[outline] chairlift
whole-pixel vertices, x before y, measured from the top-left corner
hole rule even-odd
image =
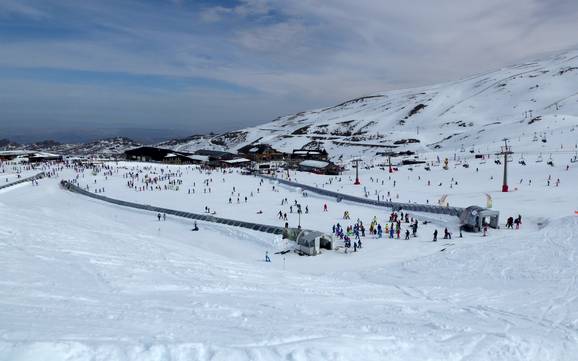
[[[536,133],[534,133],[533,141],[535,142],[538,141],[538,138]]]
[[[542,136],[541,142],[542,141],[544,143],[548,142],[547,141],[546,135],[545,132]]]
[[[494,163],[498,165],[501,165],[502,164],[501,159],[501,158],[500,154],[496,154],[495,156]]]
[[[571,163],[575,163],[578,162],[578,150],[574,155],[572,159],[571,157]]]
[[[552,155],[550,154],[547,164],[553,167],[554,165]]]
[[[518,162],[519,164],[525,166],[526,164],[524,157],[523,153],[522,155],[521,153],[520,158]]]
[[[462,143],[460,150],[460,152],[465,152],[465,149],[463,144]]]
[[[539,163],[543,162],[543,160],[542,153],[540,153],[537,158],[536,162]]]

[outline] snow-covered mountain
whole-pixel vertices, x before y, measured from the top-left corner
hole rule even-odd
[[[125,150],[143,145],[126,137],[115,137],[111,138],[102,139],[80,144],[63,144],[50,140],[24,145],[17,144],[5,139],[0,141],[0,150],[21,150],[44,151],[65,155],[82,156],[91,156],[95,155],[112,156],[123,154]]]
[[[507,67],[497,71],[476,75],[460,80],[437,85],[372,94],[353,99],[331,107],[284,116],[262,125],[207,138],[200,137],[172,146],[176,150],[189,151],[201,148],[226,149],[234,150],[251,143],[268,143],[280,150],[289,152],[295,148],[323,146],[333,158],[343,155],[372,156],[379,152],[411,150],[421,152],[437,149],[450,150],[475,148],[482,151],[495,149],[499,140],[505,137],[511,138],[518,151],[536,151],[574,147],[576,143],[574,129],[578,122],[578,49],[539,60]]]

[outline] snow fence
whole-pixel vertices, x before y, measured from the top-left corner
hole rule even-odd
[[[44,171],[33,176],[25,178],[20,179],[14,182],[9,183],[2,185],[0,185],[0,190],[3,189],[7,188],[20,184],[42,178],[46,175],[45,174]]]
[[[332,237],[317,231],[294,228],[286,228],[242,221],[218,217],[207,214],[199,214],[186,212],[136,203],[119,200],[90,192],[79,187],[67,181],[61,181],[61,186],[69,191],[80,194],[99,200],[118,205],[128,207],[159,213],[163,213],[196,220],[217,223],[232,226],[245,228],[266,233],[282,235],[283,237],[297,242],[298,248],[304,253],[311,255],[315,255],[320,253],[320,248],[333,249],[333,241]],[[307,237],[307,243],[303,235],[316,234],[317,242],[312,245]]]

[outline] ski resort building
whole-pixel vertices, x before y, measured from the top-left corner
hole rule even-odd
[[[267,162],[285,159],[288,155],[279,151],[275,149],[269,144],[250,144],[239,149],[238,153],[245,157],[246,157],[253,161],[258,162]]]
[[[308,172],[319,174],[332,175],[339,175],[342,169],[338,166],[328,161],[310,160],[306,160],[299,163],[297,167],[298,170]]]
[[[225,160],[221,162],[221,166],[226,167],[245,167],[250,165],[251,164],[251,160],[246,158],[236,158],[229,160]]]
[[[194,161],[190,156],[178,153],[168,153],[163,159],[163,163],[174,164],[190,164],[194,163]]]
[[[296,238],[297,248],[301,252],[310,256],[314,256],[321,253],[321,249],[332,250],[334,249],[334,242],[333,237],[327,234],[321,232],[309,230],[302,230]]]
[[[38,152],[33,154],[29,156],[28,157],[29,162],[36,162],[55,161],[62,161],[63,159],[62,155],[55,154],[42,152]]]
[[[43,152],[24,150],[13,150],[9,151],[0,151],[0,160],[7,161],[16,159],[20,159],[26,161],[32,162],[55,161],[60,161],[63,159],[62,155],[55,154]]]
[[[26,157],[27,157],[34,154],[35,153],[31,151],[21,150],[11,150],[7,151],[0,151],[0,160],[3,161],[8,161],[13,160],[19,157],[21,158]]]
[[[178,152],[178,153],[168,149],[159,148],[147,146],[143,146],[125,151],[125,155],[127,160],[141,161],[146,162],[164,162],[169,154],[189,155],[184,153]]]
[[[499,212],[495,210],[484,208],[477,206],[470,206],[465,208],[460,217],[460,221],[462,229],[466,231],[473,232],[480,232],[485,224],[492,228],[499,228]]]
[[[317,149],[313,150],[307,149],[298,149],[293,151],[291,156],[292,160],[298,161],[307,160],[315,160],[326,161],[328,158],[328,154],[326,150],[322,149]]]

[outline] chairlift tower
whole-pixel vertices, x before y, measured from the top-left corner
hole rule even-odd
[[[361,184],[359,178],[359,163],[360,159],[358,158],[353,159],[353,161],[355,164],[356,174],[356,178],[354,184],[355,185],[359,185]]]
[[[509,155],[513,154],[510,147],[507,142],[508,142],[508,138],[503,138],[504,144],[505,145],[501,147],[501,152],[497,154],[500,155],[504,155],[504,162],[503,179],[502,192],[508,192],[509,186],[508,188],[507,179],[507,171],[508,159]]]

